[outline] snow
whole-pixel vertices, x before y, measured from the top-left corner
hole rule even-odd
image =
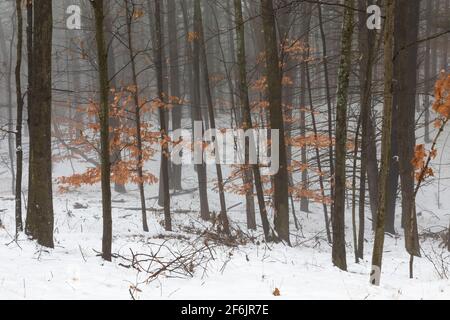
[[[142,283],[149,276],[121,265],[127,262],[117,257],[111,263],[105,262],[98,256],[101,246],[101,202],[99,186],[84,187],[76,191],[62,194],[54,187],[55,227],[55,250],[43,249],[22,235],[14,242],[14,200],[10,192],[9,174],[6,170],[2,175],[0,198],[0,216],[3,226],[0,230],[0,299],[131,299],[130,288],[137,288],[133,294],[135,299],[398,299],[450,299],[450,281],[439,276],[439,262],[448,269],[450,259],[447,251],[439,246],[439,239],[421,238],[421,246],[437,267],[426,257],[415,260],[415,279],[409,279],[408,267],[409,257],[405,252],[403,236],[386,236],[383,270],[380,288],[369,285],[370,260],[373,237],[370,230],[366,229],[365,259],[358,264],[354,263],[351,229],[350,211],[347,215],[347,252],[349,271],[343,272],[331,265],[331,246],[326,242],[321,205],[312,205],[311,213],[296,212],[303,230],[296,230],[292,222],[292,248],[281,244],[267,244],[262,243],[261,226],[253,235],[257,240],[238,247],[214,246],[214,260],[209,261],[206,270],[197,267],[192,277],[178,278],[166,273],[148,283]],[[129,186],[127,195],[113,193],[113,252],[124,257],[130,257],[130,252],[146,253],[168,240],[171,248],[182,248],[199,236],[187,231],[187,227],[201,229],[209,226],[198,217],[198,193],[193,193],[173,197],[172,209],[192,209],[193,213],[173,213],[174,233],[166,233],[162,227],[163,212],[149,212],[148,218],[150,233],[141,231],[140,211],[130,209],[140,207],[136,186]],[[450,171],[445,165],[450,159],[449,145],[438,148],[443,154],[440,187],[440,207],[437,206],[438,178],[433,179],[419,194],[418,205],[420,233],[426,230],[437,232],[447,228],[450,217],[450,199],[448,195]],[[230,211],[230,218],[234,226],[246,232],[244,207],[241,203]],[[54,165],[54,177],[70,174],[71,170],[67,162]],[[229,208],[244,201],[240,196],[226,194]],[[196,178],[187,171],[182,183],[187,188],[195,185]],[[210,208],[219,208],[217,193],[210,190]],[[146,195],[150,198],[157,195],[158,184],[146,187]],[[146,201],[149,208],[157,207],[155,199]],[[272,294],[277,287],[282,295],[277,298]],[[74,203],[82,204],[81,209],[74,209]],[[209,167],[210,178],[214,175],[213,167]],[[444,260],[440,262],[438,257],[441,253]],[[176,235],[184,236],[177,240]]]

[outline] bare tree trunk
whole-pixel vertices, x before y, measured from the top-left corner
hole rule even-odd
[[[366,16],[364,12],[367,7],[367,0],[359,0],[358,7],[360,9],[359,18],[359,47],[362,57],[360,64],[361,94],[362,130],[362,142],[361,161],[364,168],[363,176],[367,176],[369,191],[369,196],[372,215],[372,228],[375,229],[378,201],[378,173],[377,150],[374,124],[371,113],[373,67],[375,62],[375,56],[374,51],[377,44],[376,37],[376,31],[369,31],[366,27]],[[364,189],[360,189],[363,193],[360,194],[360,199],[365,201],[365,184]],[[360,217],[365,214],[361,211],[364,207],[360,207]]]
[[[27,229],[32,237],[36,239],[41,246],[54,248],[53,235],[53,224],[52,169],[51,133],[52,63],[52,33],[53,28],[52,13],[52,0],[42,0],[35,2],[34,15],[41,18],[33,21],[33,59],[39,63],[33,63],[32,76],[31,80],[32,84],[31,97],[32,104],[29,109],[30,143],[31,147],[29,170],[30,180],[28,200],[28,206],[27,223],[31,225]]]
[[[307,64],[308,54],[303,54],[303,61],[300,66],[301,91],[300,94],[300,137],[306,137],[306,111],[305,113],[307,94],[307,74],[308,62]],[[300,32],[302,44],[305,48],[309,48],[310,45],[309,40],[309,32],[311,21],[311,4],[305,3],[303,6],[303,22],[301,25]],[[309,212],[309,199],[306,197],[301,197],[300,204],[300,210],[304,212]],[[302,188],[308,189],[308,172],[305,168],[301,173]],[[301,146],[301,161],[303,165],[308,165],[307,152],[307,146]],[[312,103],[312,99],[310,99],[310,103]]]
[[[270,114],[270,125],[272,130],[279,130],[279,169],[273,178],[273,185],[274,193],[273,197],[275,218],[274,223],[278,239],[290,244],[289,227],[288,178],[287,169],[286,150],[284,124],[281,99],[282,99],[282,88],[281,81],[282,79],[279,61],[278,50],[278,43],[276,35],[275,15],[272,0],[261,0],[261,15],[263,23],[263,27],[265,47],[267,75],[267,92]]]
[[[194,41],[193,46],[193,92],[191,93],[192,97],[193,105],[193,110],[194,122],[202,122],[202,133],[204,129],[204,126],[201,108],[200,76],[200,45],[198,41]],[[209,220],[210,218],[207,190],[207,181],[206,168],[205,164],[201,158],[202,164],[196,164],[195,167],[197,172],[199,188],[200,202],[200,215],[203,220]],[[194,25],[197,20],[199,14],[197,6],[194,6]],[[200,141],[194,141],[194,143],[200,143]],[[202,151],[202,158],[203,156],[203,149]]]
[[[167,0],[167,9],[168,17],[167,21],[168,25],[169,55],[169,68],[170,90],[170,95],[176,99],[180,98],[179,66],[178,45],[177,18],[177,13],[175,0]],[[182,178],[182,165],[172,164],[170,181],[171,180],[170,186],[175,190],[181,190],[182,186],[181,182]],[[172,130],[176,130],[181,128],[182,115],[181,108],[182,106],[173,101],[172,118]]]
[[[16,233],[23,231],[22,212],[22,182],[23,160],[22,133],[23,109],[23,100],[21,82],[22,48],[23,50],[23,27],[22,4],[21,0],[16,0],[17,32],[16,64],[15,71],[17,109],[16,112],[16,173],[15,198],[15,211]]]
[[[450,39],[450,35],[448,34],[446,35],[444,35],[444,45],[443,54],[442,59],[443,57],[442,66],[442,70],[445,70],[447,73],[449,70],[449,53]],[[445,0],[445,11],[447,15],[450,11],[450,0]]]
[[[395,222],[396,206],[398,195],[399,172],[398,151],[399,147],[397,138],[398,136],[398,130],[397,126],[393,126],[391,134],[391,157],[389,163],[389,174],[387,186],[387,203],[385,221],[385,232],[391,234],[395,234]],[[397,94],[395,91],[392,113],[392,118],[393,123],[398,123],[398,117],[397,98]]]
[[[371,284],[376,285],[380,284],[381,273],[384,242],[385,221],[386,209],[388,204],[387,189],[386,190],[389,174],[389,162],[391,158],[391,146],[392,120],[393,98],[393,87],[394,65],[393,61],[394,55],[394,36],[395,14],[395,0],[385,0],[385,6],[386,18],[384,32],[384,102],[383,119],[382,142],[382,150],[380,178],[379,202],[372,260]]]
[[[306,70],[306,76],[308,88],[309,98],[311,111],[311,115],[315,139],[319,138],[317,124],[315,113],[315,109],[313,103],[311,84],[309,66],[307,62],[305,68]],[[332,243],[332,238],[330,229],[330,225],[327,205],[325,201],[323,201],[324,220],[328,243]],[[316,153],[318,172],[322,173],[322,168],[323,168],[320,155],[320,151],[317,145],[315,149]],[[324,199],[325,197],[325,186],[323,176],[319,173],[319,185],[321,190],[321,194]],[[309,59],[309,52],[308,57]]]
[[[26,30],[27,52],[27,67],[28,71],[27,82],[27,126],[26,127],[30,128],[30,120],[31,114],[32,98],[31,94],[32,90],[33,56],[33,1],[27,1],[26,5],[27,13],[27,26]],[[37,237],[37,227],[36,216],[32,214],[28,216],[28,209],[25,222],[25,233],[29,236],[33,237]],[[33,145],[29,143],[29,164],[33,153]],[[32,175],[28,174],[28,189],[31,184],[31,176]],[[28,136],[30,133],[28,128],[28,130]]]
[[[238,76],[238,72],[234,71],[233,69],[236,64],[236,53],[234,41],[234,33],[230,31],[228,36],[229,46],[229,58],[225,55],[220,39],[220,34],[219,37],[219,47],[221,51],[222,58],[225,71],[231,104],[232,113],[236,122],[236,125],[242,128],[246,127],[245,112],[242,102],[239,108],[239,113],[237,112],[234,83],[234,77]],[[251,167],[245,166],[243,169],[242,180],[245,187],[245,197],[247,228],[250,230],[257,230],[255,209],[253,181],[253,176]],[[227,19],[227,27],[232,31],[234,27],[231,17]],[[227,0],[227,11],[231,12],[232,10],[231,6],[234,0]],[[245,159],[249,159],[249,151],[247,141],[245,147]],[[217,30],[219,30],[219,25],[217,16],[215,16]],[[230,63],[233,68],[227,68]],[[238,69],[241,67],[238,64]]]
[[[194,45],[199,46],[201,62],[202,62],[202,70],[204,87],[207,100],[210,127],[211,131],[216,129],[214,110],[210,85],[209,80],[208,62],[204,40],[204,34],[200,0],[195,0],[195,11],[197,14],[194,20],[194,32],[198,35],[194,41]],[[219,195],[221,211],[219,217],[223,230],[227,234],[231,234],[230,231],[225,199],[224,184],[222,174],[222,169],[220,163],[220,157],[216,156],[216,170],[217,174]],[[216,146],[216,155],[219,152],[216,139],[214,137],[213,142]]]
[[[237,34],[237,60],[239,71],[239,87],[241,103],[243,109],[244,115],[243,117],[244,129],[253,128],[249,98],[248,90],[245,41],[245,29],[242,11],[242,4],[241,0],[234,0],[235,10],[235,19]],[[266,241],[270,241],[270,228],[269,221],[267,217],[267,212],[262,185],[259,167],[257,164],[252,165],[252,170],[255,181],[255,187],[257,195],[262,224]]]
[[[400,170],[402,198],[402,219],[405,232],[406,249],[410,254],[415,255],[420,254],[417,230],[416,228],[411,228],[412,219],[411,212],[415,212],[414,185],[415,187],[414,174],[414,169],[411,161],[414,157],[414,151],[416,143],[415,130],[416,124],[414,108],[416,101],[417,75],[417,69],[410,66],[417,66],[417,59],[418,45],[414,45],[400,51],[395,58],[395,77],[397,81],[398,127],[399,162]],[[396,52],[401,48],[405,47],[417,40],[419,30],[420,2],[411,3],[406,0],[399,0],[397,4],[399,8],[403,8],[402,11],[397,10],[396,15],[395,33],[397,38],[396,47]],[[412,234],[410,230],[414,230]]]
[[[162,188],[164,208],[165,226],[165,231],[172,231],[172,226],[170,210],[169,172],[168,165],[169,150],[168,145],[166,141],[166,137],[168,133],[166,125],[165,98],[163,78],[163,52],[162,33],[161,10],[161,5],[160,0],[155,0],[155,51],[155,61],[157,77],[157,83],[158,97],[162,105],[159,109],[159,113],[161,133],[161,170]]]
[[[431,143],[430,130],[430,95],[432,90],[431,75],[431,61],[430,63],[431,55],[431,41],[426,41],[424,65],[425,63],[424,78],[424,82],[425,84],[424,95],[425,93],[423,109],[424,107],[424,118],[425,134],[424,138],[426,143]],[[426,10],[426,37],[430,37],[432,27],[433,19],[432,15],[433,7],[433,1],[427,1]]]
[[[168,80],[169,75],[166,57],[164,49],[165,49],[164,22],[164,2],[159,1],[160,9],[160,17],[161,25],[160,23],[161,45],[161,56],[162,54],[161,66],[162,78],[163,80],[161,84],[161,91],[166,98],[169,92],[168,83],[167,78]],[[159,179],[158,204],[160,206],[165,207],[164,199],[165,195],[164,194],[165,190],[164,183],[165,179],[163,179],[163,164],[161,160],[161,165]],[[171,170],[172,168],[170,158],[170,153],[165,154],[167,158],[168,172],[169,194],[172,187],[172,174]],[[170,122],[169,124],[170,116],[168,111],[165,107],[163,110],[163,116],[166,122],[165,122],[164,126],[167,130],[166,134],[170,133],[169,132]],[[155,22],[153,23],[150,19],[150,24],[153,29],[152,34],[154,34],[154,42],[158,41],[157,40],[156,27]],[[157,9],[153,8],[149,0],[147,0],[149,8],[155,13]],[[155,7],[157,3],[153,1]],[[168,103],[167,98],[165,103]]]
[[[359,263],[358,244],[358,231],[356,225],[356,192],[357,170],[358,155],[359,145],[359,138],[361,126],[362,115],[360,114],[358,118],[357,131],[356,129],[355,137],[353,158],[352,179],[352,220],[353,246],[355,259],[355,263]]]
[[[94,8],[95,20],[95,34],[97,49],[98,68],[100,93],[100,112],[99,117],[100,121],[101,145],[101,180],[102,196],[103,218],[102,258],[107,261],[111,261],[112,234],[111,183],[110,181],[111,171],[109,137],[109,89],[108,66],[108,54],[105,43],[104,24],[104,5],[103,0],[95,0],[90,2]]]
[[[114,16],[113,5],[114,7],[114,2],[108,1],[105,8],[105,16],[104,27],[106,31],[105,38],[109,49],[108,52],[108,62],[107,60],[108,67],[109,85],[110,89],[117,90],[116,71],[116,61],[114,47],[114,43],[115,43],[112,19]],[[110,161],[112,167],[118,163],[122,161],[122,157],[121,150],[112,144],[110,152]],[[117,134],[115,130],[120,124],[119,117],[111,115],[109,117],[109,124],[111,128],[110,136],[109,138],[112,142]],[[126,193],[125,185],[115,182],[114,183],[114,190],[119,193]],[[112,105],[114,101],[114,95],[109,95],[109,104]]]
[[[138,153],[137,156],[137,165],[138,185],[140,197],[143,228],[145,232],[149,231],[147,222],[146,203],[144,187],[143,163],[143,152],[141,128],[141,108],[139,100],[139,89],[137,77],[135,58],[135,54],[133,46],[132,27],[132,22],[135,11],[135,7],[133,2],[129,3],[129,0],[125,0],[126,12],[126,20],[128,40],[128,49],[132,72],[133,94],[135,109],[136,141],[136,145]]]
[[[353,11],[349,8],[353,7],[354,0],[345,0],[346,7],[344,15],[344,20],[342,34],[341,55],[341,59],[339,67],[339,75],[337,97],[336,140],[336,161],[335,166],[336,170],[334,180],[335,184],[334,203],[334,216],[332,217],[333,233],[333,243],[332,258],[334,265],[343,270],[347,270],[345,242],[345,207],[346,173],[347,127],[347,114],[348,92],[351,64],[351,57],[353,26]]]
[[[328,53],[325,33],[322,12],[322,5],[320,4],[317,6],[318,10],[318,15],[319,23],[321,38],[322,49],[322,53],[324,72],[324,77],[326,98],[328,117],[328,132],[329,140],[333,142],[333,114],[332,101],[330,89],[329,73],[328,64]],[[335,172],[334,163],[334,151],[333,144],[330,143],[329,150],[329,163],[331,180],[330,193],[332,198],[334,198],[334,188],[335,190],[334,181]],[[331,217],[335,216],[334,215],[334,203],[330,206]]]
[[[4,65],[8,65],[6,72],[7,98],[7,108],[8,120],[7,127],[8,131],[7,134],[8,148],[9,166],[9,170],[11,174],[11,193],[15,195],[15,184],[14,151],[13,114],[13,107],[12,98],[13,94],[12,83],[12,76],[13,54],[13,49],[14,41],[12,40],[10,41],[9,50],[9,54],[7,47],[6,43],[7,43],[2,24],[0,22],[0,40],[1,38],[0,46],[3,58],[3,61],[10,61]],[[13,25],[13,39],[15,36],[15,28]]]

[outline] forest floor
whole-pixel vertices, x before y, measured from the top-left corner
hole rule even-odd
[[[148,212],[149,233],[142,232],[137,188],[129,185],[127,194],[113,194],[113,250],[115,257],[111,263],[105,262],[98,256],[101,246],[102,223],[100,186],[84,187],[76,191],[60,194],[56,185],[54,192],[55,222],[55,250],[44,249],[22,235],[16,243],[13,238],[14,230],[14,199],[11,195],[8,170],[1,173],[0,210],[0,299],[246,299],[450,299],[450,255],[441,245],[439,233],[447,228],[450,217],[450,170],[444,165],[450,162],[450,146],[441,146],[443,157],[435,161],[443,163],[440,172],[440,204],[438,209],[438,178],[434,179],[421,190],[418,200],[419,223],[422,250],[427,255],[415,261],[415,278],[410,280],[408,268],[409,257],[405,252],[403,234],[386,236],[382,281],[380,288],[369,285],[369,274],[373,235],[366,221],[365,259],[356,265],[352,247],[351,212],[347,213],[347,251],[349,271],[343,272],[331,265],[331,248],[326,239],[321,204],[311,204],[310,213],[296,212],[301,227],[298,231],[291,220],[292,248],[281,244],[264,244],[260,226],[255,234],[246,231],[243,198],[235,195],[227,195],[232,225],[238,237],[232,242],[217,238],[212,225],[201,221],[198,215],[198,194],[194,192],[173,196],[172,203],[174,232],[165,232],[162,226],[163,216],[161,211]],[[146,188],[148,208],[157,208],[155,197],[158,184]],[[70,174],[71,167],[66,163],[54,165],[54,177]],[[183,186],[187,189],[195,186],[196,178],[188,175],[183,177]],[[210,208],[219,208],[217,192],[209,191]],[[140,271],[130,266],[132,252],[140,262]],[[274,296],[274,289],[279,289],[280,296]],[[397,218],[398,231],[400,218],[398,209]],[[151,274],[142,271],[149,269]]]

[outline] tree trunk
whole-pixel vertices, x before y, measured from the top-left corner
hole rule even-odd
[[[2,39],[0,43],[1,52],[3,57],[3,60],[7,66],[6,70],[7,101],[7,121],[7,131],[8,152],[9,162],[9,170],[11,174],[11,192],[14,196],[15,192],[15,179],[14,156],[15,150],[14,152],[13,113],[13,106],[12,99],[13,95],[12,82],[13,51],[14,41],[10,41],[9,50],[9,54],[7,47],[7,39],[4,33],[3,26],[0,22],[0,39]],[[15,33],[15,27],[13,26],[12,32],[14,39]]]
[[[414,157],[414,152],[416,143],[415,130],[416,123],[415,116],[415,111],[417,80],[417,68],[410,67],[418,64],[418,45],[413,45],[404,50],[400,51],[395,58],[395,73],[397,82],[398,126],[399,161],[401,182],[402,200],[402,221],[404,222],[406,247],[407,251],[413,255],[420,254],[418,239],[415,228],[411,229],[411,224],[415,218],[411,218],[411,212],[415,212],[415,206],[414,189],[415,185],[414,176],[414,169],[411,161]],[[420,6],[419,2],[412,3],[406,0],[399,0],[397,5],[405,10],[395,12],[397,13],[395,31],[397,38],[396,48],[403,48],[416,41],[418,37],[419,28]],[[411,235],[411,230],[415,231]]]
[[[423,109],[424,107],[424,118],[425,134],[424,139],[426,143],[431,143],[430,130],[430,125],[429,127],[430,119],[430,97],[432,89],[430,64],[431,56],[431,40],[426,42],[425,48],[424,69],[424,80],[425,86],[424,95],[425,93]],[[433,6],[433,1],[427,1],[426,10],[426,31],[425,37],[429,37],[431,35],[431,31],[433,20],[432,12]]]
[[[286,150],[284,124],[281,99],[282,93],[280,62],[278,54],[278,43],[276,35],[275,15],[272,0],[261,0],[261,15],[263,23],[267,74],[267,92],[270,114],[270,126],[272,130],[278,130],[280,139],[279,144],[279,169],[273,178],[273,185],[274,193],[273,198],[275,219],[274,217],[274,224],[278,239],[290,244],[289,229],[288,178],[287,169]]]
[[[111,183],[110,181],[111,171],[109,137],[109,89],[108,66],[108,54],[105,43],[104,24],[104,7],[103,0],[95,0],[90,3],[93,5],[95,17],[95,34],[97,49],[98,70],[99,76],[100,102],[99,121],[100,119],[101,147],[100,155],[101,161],[101,182],[102,196],[103,218],[102,258],[107,261],[111,261],[112,233],[111,192]]]
[[[330,89],[329,71],[328,64],[328,54],[326,38],[323,20],[322,9],[322,5],[318,3],[318,15],[319,25],[321,37],[322,50],[322,54],[324,73],[324,79],[325,89],[327,108],[328,117],[327,121],[328,127],[328,136],[330,141],[333,141],[333,134],[334,130],[333,125],[333,114],[332,101]],[[329,162],[330,174],[332,181],[330,187],[330,192],[331,198],[334,198],[334,188],[335,190],[334,181],[335,172],[334,163],[334,151],[333,144],[330,143],[328,152],[329,154]],[[334,203],[332,203],[330,207],[331,218],[334,216]]]
[[[376,36],[376,31],[369,31],[366,26],[366,14],[364,13],[367,6],[367,0],[359,0],[358,7],[360,9],[359,18],[359,47],[362,57],[360,64],[361,94],[362,133],[362,148],[361,155],[362,169],[364,169],[363,175],[367,176],[369,191],[369,198],[372,216],[372,229],[375,229],[376,218],[378,203],[378,173],[377,150],[374,123],[372,116],[371,104],[372,98],[372,85],[373,69],[375,61],[375,46],[377,45]],[[364,193],[360,194],[360,199],[365,199],[365,185],[364,190],[360,188]],[[361,210],[365,207],[360,207],[360,216],[365,214]]]
[[[168,28],[169,54],[169,67],[170,93],[171,97],[176,99],[181,98],[179,75],[179,67],[178,44],[177,21],[177,13],[175,0],[167,0],[167,6],[168,20],[167,18]],[[170,186],[175,190],[182,190],[182,186],[181,182],[182,178],[182,165],[172,164],[171,175],[171,181]],[[172,102],[173,106],[172,113],[172,130],[176,130],[181,128],[182,114],[181,105],[175,102]]]
[[[307,71],[308,66],[307,59],[309,58],[307,54],[304,54],[302,58],[304,60],[300,65],[300,88],[300,137],[306,137],[306,114],[305,110],[307,106]],[[310,45],[309,40],[309,32],[311,21],[311,4],[305,3],[303,7],[303,22],[301,26],[300,32],[302,44],[305,48],[309,48]],[[309,212],[309,198],[302,196],[300,202],[300,210],[303,212]],[[308,170],[304,169],[301,173],[302,188],[306,190],[308,189]],[[307,153],[307,146],[301,146],[301,162],[304,166],[308,164]],[[309,103],[312,103],[311,98]]]
[[[22,182],[23,160],[22,133],[23,109],[23,102],[21,82],[22,49],[23,47],[23,27],[22,4],[22,0],[16,0],[17,30],[17,39],[16,58],[17,60],[15,70],[16,92],[17,107],[16,112],[16,174],[15,197],[15,210],[16,232],[16,237],[18,232],[23,231],[22,214]]]
[[[235,46],[235,36],[234,32],[229,32],[228,38],[229,46],[229,59],[225,54],[220,39],[220,34],[219,37],[219,47],[221,50],[222,58],[228,85],[230,99],[231,103],[232,113],[236,122],[236,126],[242,128],[246,127],[245,112],[242,102],[237,111],[236,103],[234,78],[239,76],[239,72],[234,70],[233,69],[236,64],[236,58],[237,56]],[[248,166],[244,166],[242,176],[243,185],[245,186],[245,198],[247,229],[252,230],[256,230],[257,228],[256,221],[253,180],[252,168]],[[235,27],[233,24],[233,20],[230,16],[227,20],[227,26],[231,31]],[[232,12],[232,7],[234,0],[227,0],[227,11]],[[245,147],[245,159],[249,159],[249,152],[248,145],[246,142]],[[216,16],[216,24],[218,30],[219,28],[218,20]],[[242,16],[242,4],[240,4],[241,14]],[[229,64],[231,64],[232,68],[228,68]],[[240,65],[237,66],[239,71]],[[245,26],[243,26],[243,27],[245,31]],[[230,62],[227,63],[228,59]]]
[[[31,98],[32,104],[29,108],[30,146],[31,144],[29,167],[30,183],[29,187],[27,220],[29,235],[36,239],[40,245],[50,248],[54,248],[53,233],[53,223],[52,170],[51,130],[52,76],[52,34],[53,29],[52,0],[41,0],[34,3],[34,16],[41,17],[33,21],[33,60],[39,62],[32,65],[31,92]]]
[[[385,7],[386,17],[384,31],[384,100],[383,119],[382,142],[382,151],[380,175],[379,201],[372,262],[371,284],[376,285],[380,285],[382,262],[384,243],[385,221],[386,210],[388,203],[387,186],[389,174],[389,162],[391,158],[391,144],[393,105],[393,86],[394,66],[393,62],[394,52],[394,36],[395,14],[395,0],[385,0]]]
[[[315,110],[313,102],[311,83],[310,76],[309,65],[307,61],[305,66],[306,72],[306,77],[308,89],[310,105],[312,122],[314,135],[316,140],[317,140],[319,136],[318,131]],[[324,220],[327,237],[327,239],[330,244],[332,243],[332,239],[329,220],[327,204],[324,200],[322,204],[323,206]],[[315,149],[317,161],[317,168],[320,174],[321,173],[323,168],[320,155],[320,151],[317,145]],[[321,191],[321,195],[325,200],[325,187],[323,175],[319,174],[319,184]],[[309,49],[307,58],[309,58]]]
[[[194,41],[193,46],[193,88],[194,92],[192,94],[194,122],[202,123],[201,129],[203,134],[204,127],[201,106],[200,79],[200,45],[198,41]],[[203,220],[209,220],[210,218],[207,190],[207,182],[206,167],[203,161],[203,150],[201,150],[202,164],[198,164],[197,161],[195,166],[197,173],[199,186],[200,204],[200,215]],[[197,6],[194,6],[194,25],[198,18],[199,14]],[[200,143],[200,141],[194,141],[194,143]]]
[[[126,12],[126,20],[128,40],[128,49],[132,72],[133,96],[135,108],[134,110],[136,130],[136,147],[138,152],[137,157],[137,165],[138,185],[140,197],[143,228],[144,232],[149,232],[147,221],[146,204],[144,186],[144,182],[143,167],[144,163],[143,158],[143,151],[141,129],[141,108],[139,100],[139,89],[136,68],[135,55],[133,46],[132,25],[133,18],[135,11],[135,7],[133,2],[131,2],[131,9],[130,6],[129,0],[125,0]]]
[[[195,0],[195,9],[197,13],[194,23],[194,32],[198,35],[194,41],[194,45],[199,46],[201,62],[202,62],[202,72],[204,79],[204,88],[207,100],[208,111],[210,127],[211,131],[216,129],[214,110],[210,85],[209,78],[208,61],[206,53],[206,49],[204,39],[204,34],[200,0]],[[224,184],[222,174],[222,169],[220,163],[220,157],[216,156],[216,169],[220,203],[221,211],[219,217],[223,231],[230,236],[230,231],[225,198]],[[216,145],[215,151],[217,155],[219,151],[217,141],[214,137],[212,143]]]
[[[163,77],[164,79],[163,66],[163,58],[164,56],[163,51],[162,34],[161,11],[161,5],[160,0],[155,0],[155,57],[155,62],[157,78],[157,83],[158,97],[162,106],[158,108],[159,112],[161,135],[161,168],[162,190],[164,207],[165,227],[165,231],[172,231],[172,225],[170,211],[170,202],[169,179],[169,167],[168,160],[169,154],[168,143],[166,142],[168,133],[166,125],[166,114],[165,109],[166,109]]]
[[[345,0],[346,7],[344,15],[343,30],[342,29],[341,58],[339,69],[337,98],[336,139],[336,155],[334,185],[335,185],[334,198],[334,216],[332,217],[333,235],[332,259],[335,266],[346,271],[347,269],[345,242],[345,208],[346,174],[347,131],[347,115],[348,93],[349,82],[351,66],[351,57],[353,26],[353,11],[349,8],[353,7],[354,0]]]
[[[106,5],[105,12],[105,16],[104,27],[106,31],[106,42],[109,48],[107,65],[108,63],[109,88],[112,89],[117,90],[116,71],[116,61],[114,49],[114,43],[115,43],[112,18],[114,17],[113,7],[115,3],[107,1],[109,2]],[[122,162],[122,157],[121,150],[112,144],[110,152],[110,162],[112,167],[118,163]],[[112,142],[117,134],[114,129],[116,129],[120,124],[118,117],[110,115],[109,118],[109,123],[111,130],[109,139]],[[125,185],[115,182],[114,185],[114,190],[119,193],[126,193],[126,189]],[[111,106],[114,102],[114,95],[109,95],[109,103]]]
[[[239,87],[241,103],[244,114],[243,118],[244,130],[251,128],[253,128],[249,98],[248,90],[247,75],[246,50],[245,47],[245,29],[242,11],[242,4],[241,0],[234,0],[235,10],[235,18],[237,37],[237,60],[239,72]],[[270,240],[270,228],[269,221],[267,217],[267,212],[262,185],[259,167],[257,164],[252,165],[252,170],[255,182],[255,187],[257,195],[260,214],[266,242]]]

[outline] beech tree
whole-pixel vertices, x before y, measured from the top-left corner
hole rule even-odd
[[[243,110],[243,117],[244,129],[253,128],[248,90],[247,73],[246,51],[245,44],[245,38],[244,21],[242,11],[242,0],[234,0],[235,19],[237,34],[237,61],[239,69],[239,93],[241,102],[241,106]],[[254,178],[257,197],[262,224],[266,241],[271,240],[269,221],[267,217],[267,212],[259,167],[257,164],[251,166]]]
[[[389,165],[392,154],[391,145],[392,118],[393,102],[394,51],[395,8],[395,0],[387,0],[385,3],[386,17],[384,29],[384,106],[383,111],[382,150],[380,176],[380,182],[379,197],[375,237],[372,260],[371,284],[376,285],[380,284],[384,243],[385,222],[386,210],[388,203],[388,192],[386,188],[389,172]]]
[[[269,105],[270,121],[271,129],[279,130],[280,141],[279,142],[279,169],[273,178],[273,184],[274,219],[275,230],[279,239],[290,245],[289,226],[288,181],[286,153],[287,152],[284,138],[285,134],[282,107],[282,89],[280,63],[278,52],[278,45],[275,21],[275,15],[272,0],[261,0],[261,15],[263,26],[265,48],[267,87],[267,96]]]
[[[159,111],[159,115],[161,135],[161,175],[163,190],[164,216],[165,218],[165,228],[168,232],[172,230],[172,226],[170,210],[169,172],[168,159],[169,155],[167,139],[166,114],[165,107],[166,100],[163,85],[163,48],[162,33],[161,10],[161,5],[160,0],[155,0],[155,46],[154,50],[155,54],[155,60],[157,79],[157,85],[158,99],[160,104],[158,109]]]
[[[53,32],[52,0],[36,0],[33,4],[33,15],[42,18],[33,20],[32,54],[34,61],[39,61],[39,64],[33,62],[31,72],[31,86],[28,93],[31,103],[28,107],[29,113],[29,125],[30,143],[29,170],[28,205],[26,224],[26,230],[28,235],[37,240],[39,244],[50,248],[54,248],[53,233],[54,214],[53,210],[52,177],[51,119],[52,91],[52,36]]]
[[[343,28],[342,32],[341,57],[339,68],[337,99],[336,134],[335,168],[334,185],[334,210],[332,218],[333,234],[333,250],[332,254],[333,264],[343,270],[347,270],[345,242],[345,200],[346,178],[347,131],[347,115],[348,93],[351,64],[351,56],[354,15],[352,9],[354,1],[350,0],[346,0],[345,3]]]
[[[15,71],[16,91],[17,106],[16,115],[16,163],[15,208],[16,234],[21,231],[23,231],[22,208],[22,187],[23,165],[23,157],[22,134],[23,111],[24,101],[23,102],[21,76],[23,41],[23,27],[22,4],[21,0],[16,0],[17,32],[17,42],[16,59],[17,59]]]
[[[112,256],[111,252],[112,244],[112,219],[111,196],[111,176],[110,147],[109,142],[110,132],[109,115],[110,117],[109,95],[108,60],[108,54],[105,41],[104,22],[104,4],[103,0],[95,0],[91,2],[94,10],[95,22],[95,34],[97,49],[98,75],[100,95],[99,111],[100,133],[100,140],[101,178],[103,218],[102,256],[104,260],[111,261]]]

